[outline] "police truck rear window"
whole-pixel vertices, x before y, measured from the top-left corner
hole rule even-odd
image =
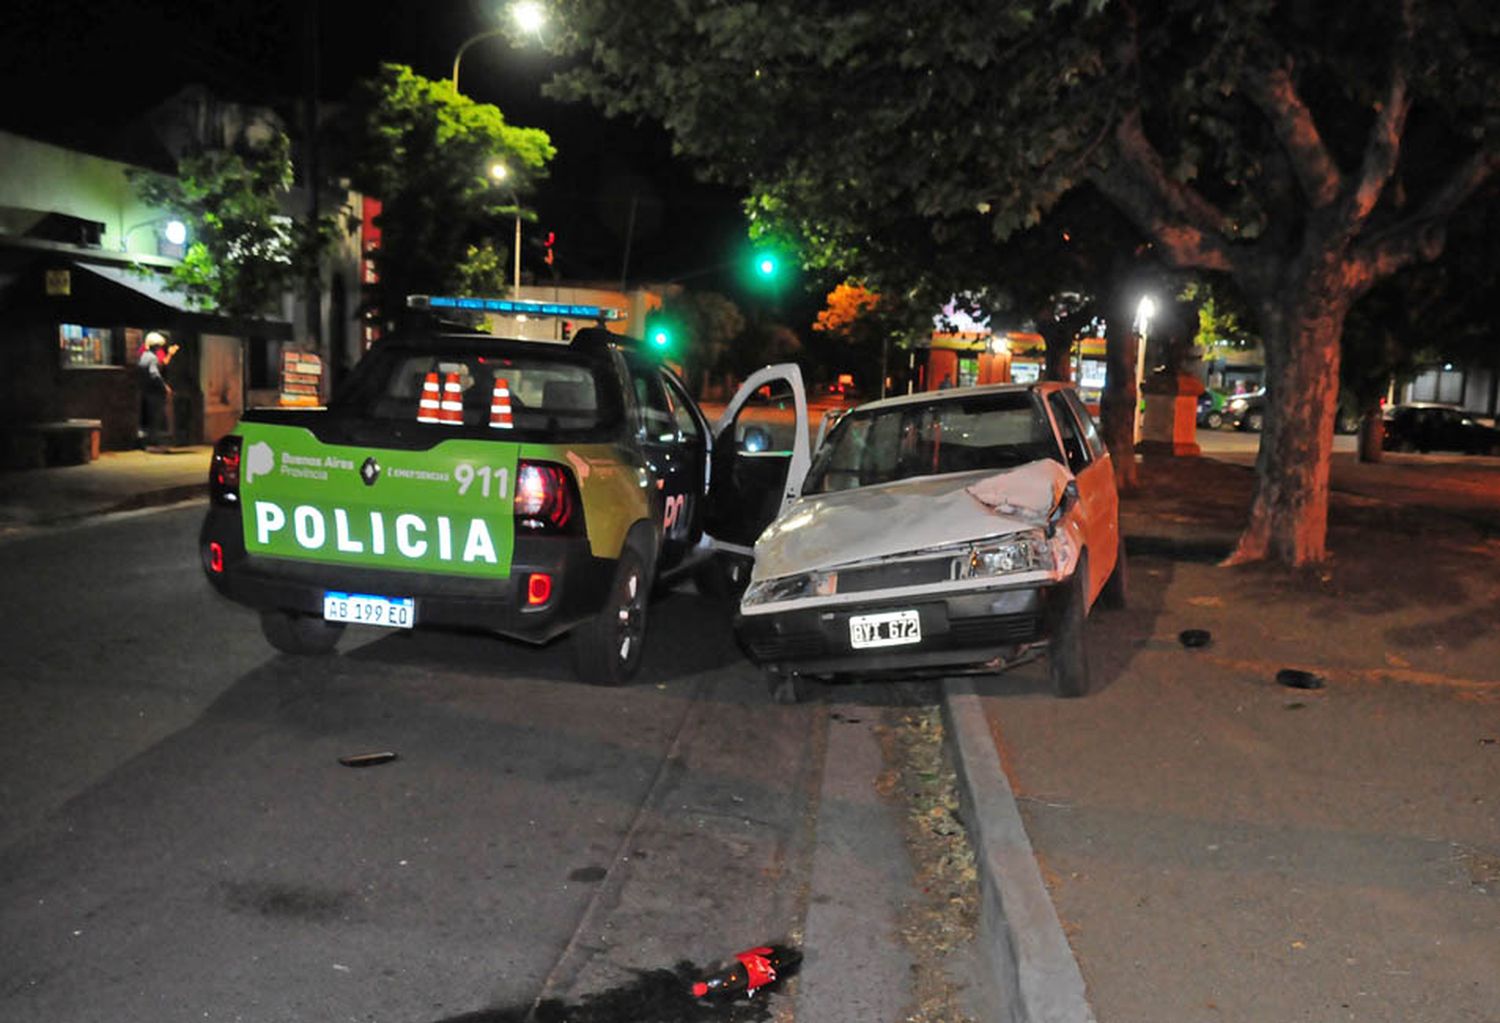
[[[620,419],[620,400],[595,362],[566,353],[493,353],[404,349],[375,351],[360,368],[359,380],[333,404],[347,410],[356,410],[361,419],[399,423],[416,422],[451,428],[501,428],[519,433],[562,434],[593,431],[612,425]]]

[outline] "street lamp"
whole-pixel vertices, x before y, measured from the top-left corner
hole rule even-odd
[[[545,21],[545,13],[541,5],[533,0],[522,0],[511,6],[510,11],[516,28],[526,35],[537,35]],[[453,61],[451,81],[454,92],[458,91],[459,72],[462,57],[469,47],[482,40],[505,34],[510,30],[502,26],[477,33],[463,42],[456,53]]]
[[[519,297],[519,291],[521,283],[520,272],[521,226],[521,217],[519,199],[512,188],[513,202],[516,208],[513,253],[513,289],[515,293],[515,297]],[[490,164],[489,171],[491,179],[498,183],[503,183],[509,178],[509,171],[507,165],[500,161],[494,161]]]
[[[128,240],[130,235],[141,228],[156,225],[161,225],[159,236],[173,246],[181,246],[186,242],[188,235],[187,225],[181,219],[166,217],[158,217],[136,223],[124,231],[121,236],[120,251],[128,252]]]

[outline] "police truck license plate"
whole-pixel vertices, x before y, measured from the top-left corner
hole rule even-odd
[[[851,646],[856,649],[875,648],[919,643],[921,639],[920,617],[916,610],[903,610],[891,612],[852,616],[849,620]]]
[[[412,628],[414,624],[414,598],[396,598],[367,594],[354,594],[336,591],[325,591],[323,617],[329,621],[399,628]]]

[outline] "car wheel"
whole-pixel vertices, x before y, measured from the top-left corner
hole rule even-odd
[[[1050,606],[1048,659],[1051,685],[1055,695],[1061,698],[1077,698],[1086,695],[1089,687],[1089,667],[1085,645],[1086,595],[1086,563],[1081,560],[1071,579],[1059,587]]]
[[[278,610],[261,611],[260,619],[262,631],[269,643],[280,652],[295,655],[318,655],[330,653],[336,646],[344,629],[343,623],[329,622],[320,617]]]
[[[610,686],[622,685],[635,675],[641,660],[647,621],[647,610],[650,582],[642,556],[631,547],[626,547],[621,555],[606,604],[595,616],[576,627],[570,638],[576,672],[581,681],[591,684]]]
[[[1116,565],[1101,590],[1097,601],[1105,607],[1114,610],[1121,610],[1127,606],[1128,590],[1128,572],[1125,546],[1122,539],[1118,544]]]
[[[1218,411],[1213,411],[1208,413],[1205,419],[1205,424],[1209,429],[1218,430],[1223,426],[1224,420],[1222,413]]]
[[[716,601],[738,601],[749,583],[752,565],[744,559],[725,554],[716,554],[699,564],[693,571],[693,580],[701,595]]]
[[[764,673],[773,703],[783,705],[799,704],[808,698],[808,683],[802,676],[795,674],[786,674],[768,669]]]
[[[1245,422],[1246,428],[1253,432],[1259,432],[1263,429],[1264,419],[1263,413],[1257,411],[1249,413],[1246,417]]]

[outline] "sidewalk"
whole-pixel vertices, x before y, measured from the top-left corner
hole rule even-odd
[[[0,538],[36,528],[69,524],[97,515],[177,502],[206,494],[211,446],[169,448],[161,453],[141,451],[104,452],[97,461],[83,465],[0,472]]]
[[[1500,464],[1490,459],[1443,461],[1399,458],[1375,467],[1335,460],[1328,564],[1291,575],[1265,566],[1218,567],[1244,520],[1254,478],[1248,466],[1207,459],[1143,461],[1141,492],[1123,502],[1122,523],[1131,553],[1131,608],[1089,618],[1095,692],[1076,702],[1051,698],[1043,662],[995,679],[946,686],[947,715],[972,803],[980,856],[999,933],[994,957],[1023,995],[1016,1018],[1114,1023],[1309,1019],[1494,1023],[1500,1000],[1500,542]],[[1300,691],[1275,682],[1283,667],[1314,671],[1325,687]],[[1210,646],[1186,649],[1177,637],[1184,628],[1209,629]]]

